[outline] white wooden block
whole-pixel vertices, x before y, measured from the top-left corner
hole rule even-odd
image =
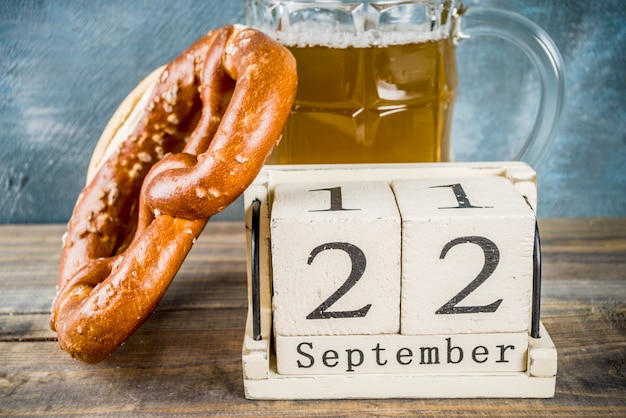
[[[521,333],[431,335],[423,336],[385,335],[319,336],[277,336],[276,343],[277,365],[278,373],[288,375],[366,374],[398,374],[486,372],[513,372],[526,370],[527,364],[528,335]]]
[[[401,333],[406,334],[444,334],[497,332],[502,333],[528,332],[531,314],[532,263],[535,217],[531,208],[509,180],[499,177],[405,180],[393,181],[393,187],[402,218],[402,292]]]
[[[314,335],[381,334],[399,332],[400,280],[400,218],[392,191],[386,182],[335,182],[277,185],[274,190],[271,218],[271,239],[274,294],[273,300],[275,333],[281,335]]]
[[[528,368],[529,375],[535,377],[555,377],[557,373],[557,352],[549,335],[543,324],[540,324],[540,338],[530,338],[529,341]]]

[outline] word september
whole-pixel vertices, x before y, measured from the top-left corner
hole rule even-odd
[[[380,335],[291,337],[277,336],[278,370],[280,374],[340,374],[363,373],[423,373],[454,371],[522,371],[526,370],[527,334],[461,334],[452,336],[422,336]]]

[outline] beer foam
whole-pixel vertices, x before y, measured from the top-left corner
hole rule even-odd
[[[313,22],[301,22],[296,25],[290,26],[288,30],[278,31],[267,28],[262,29],[285,46],[296,47],[321,46],[335,48],[343,48],[352,47],[363,48],[375,46],[380,47],[441,40],[450,37],[452,32],[452,25],[448,24],[431,29],[423,26],[409,25],[402,25],[386,26],[384,30],[379,29],[357,30],[344,30],[317,24]]]

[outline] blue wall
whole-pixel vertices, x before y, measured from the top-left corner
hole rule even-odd
[[[67,221],[78,193],[83,186],[87,163],[101,131],[119,103],[140,80],[153,69],[171,59],[209,29],[230,23],[243,22],[243,6],[241,1],[91,0],[0,0],[0,223],[42,223]],[[522,13],[543,27],[555,41],[564,58],[567,96],[560,131],[548,159],[536,168],[539,178],[539,216],[545,217],[626,216],[626,145],[625,88],[626,0],[589,1],[585,0],[465,0],[468,7],[494,6]],[[507,158],[506,154],[494,154],[493,142],[521,138],[527,133],[536,103],[536,78],[524,56],[497,41],[470,40],[459,48],[460,87],[453,129],[458,159],[489,160]],[[240,200],[219,217],[223,219],[241,219]]]

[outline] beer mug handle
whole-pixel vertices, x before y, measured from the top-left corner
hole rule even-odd
[[[563,60],[555,44],[546,32],[533,22],[518,14],[504,10],[485,8],[469,8],[463,16],[460,38],[471,38],[484,35],[497,37],[512,43],[523,50],[532,62],[539,75],[541,86],[541,93],[538,112],[533,128],[524,145],[514,159],[523,160],[531,165],[538,165],[547,154],[555,139],[564,101],[564,87]]]

